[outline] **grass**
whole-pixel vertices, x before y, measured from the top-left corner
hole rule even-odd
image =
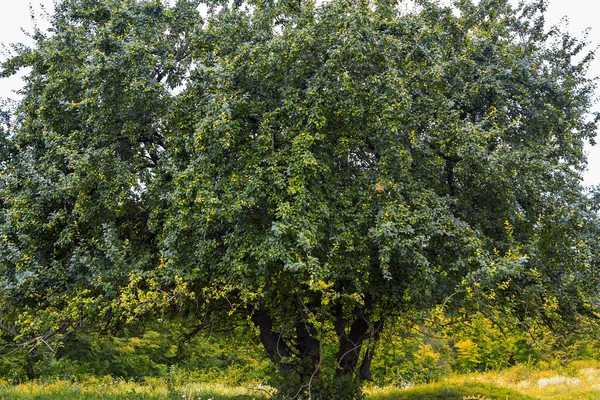
[[[475,373],[451,376],[441,382],[404,389],[391,387],[387,388],[371,388],[367,390],[370,400],[464,400],[468,399],[503,400],[529,400],[534,399],[557,400],[600,400],[600,362],[594,361],[576,361],[565,365],[555,365],[550,368],[540,370],[523,366],[517,366],[497,372]]]
[[[516,392],[510,389],[494,386],[486,384],[469,382],[470,383],[440,383],[421,386],[409,389],[382,390],[369,396],[369,400],[461,400],[465,399],[482,400],[503,400],[507,399],[514,400],[534,400],[535,398]]]
[[[23,400],[53,400],[57,399],[72,400],[82,399],[87,400],[97,399],[112,400],[122,399],[149,400],[161,399],[196,400],[267,399],[267,392],[260,387],[231,387],[216,383],[189,384],[176,387],[172,387],[162,379],[149,378],[142,382],[135,383],[109,377],[99,379],[91,377],[81,382],[76,382],[64,380],[44,381],[33,381],[16,385],[9,385],[0,381],[0,399]]]
[[[518,366],[498,372],[462,375],[449,378],[453,382],[460,384],[471,382],[478,382],[495,385],[514,390],[520,393],[528,395],[534,398],[541,398],[551,400],[596,400],[600,398],[600,361],[576,361],[565,365],[561,365],[548,369],[539,370]]]
[[[366,389],[368,400],[578,400],[596,400],[600,398],[600,362],[592,361],[580,361],[564,365],[554,365],[549,368],[540,370],[523,366],[517,366],[498,372],[476,373],[452,376],[438,383],[407,388],[388,387],[380,388],[373,386]],[[149,378],[142,382],[135,383],[108,377],[100,379],[92,377],[80,382],[60,380],[34,381],[16,385],[11,385],[0,379],[0,399],[29,400],[63,399],[67,400],[84,399],[134,399],[139,400],[170,399],[200,400],[269,399],[267,388],[259,386],[250,387],[232,387],[216,383],[191,383],[174,387],[163,379]]]

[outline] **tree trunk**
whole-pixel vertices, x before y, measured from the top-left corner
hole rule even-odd
[[[354,373],[358,362],[363,341],[368,338],[367,334],[370,325],[364,314],[363,310],[357,307],[354,311],[353,318],[349,333],[347,333],[345,328],[348,322],[344,316],[341,304],[338,304],[336,312],[336,320],[335,327],[339,342],[339,350],[336,357],[337,363],[336,376],[341,377]]]
[[[374,352],[374,347],[369,347],[366,351],[363,357],[359,370],[359,379],[362,380],[373,381],[372,374],[370,370],[371,363]]]
[[[300,311],[295,325],[297,346],[296,346],[302,360],[303,364],[300,372],[302,380],[311,376],[319,375],[321,357],[320,350],[320,341],[316,339],[314,330],[306,320],[303,313]]]
[[[251,321],[258,327],[260,334],[260,339],[270,360],[275,364],[279,364],[283,358],[286,358],[290,356],[290,352],[288,347],[281,337],[273,331],[273,326],[272,321],[268,313],[261,308],[251,310]]]
[[[379,338],[380,333],[383,327],[383,322],[381,321],[376,323],[374,327],[374,331],[372,333],[372,337],[370,340],[369,346],[365,352],[364,356],[359,369],[359,379],[364,380],[373,381],[372,372],[371,374],[370,368],[372,360],[375,350],[375,346]]]

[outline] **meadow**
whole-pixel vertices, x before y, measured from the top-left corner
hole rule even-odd
[[[34,354],[21,351],[4,354],[0,359],[0,399],[67,399],[187,399],[202,400],[259,399],[277,398],[277,374],[260,345],[245,327],[227,334],[199,334],[183,344],[179,339],[183,327],[179,323],[173,321],[160,324],[148,324],[144,330],[128,328],[115,335],[104,335],[79,333],[71,337],[53,354]],[[381,338],[372,367],[374,381],[364,385],[364,397],[369,400],[528,400],[532,399],[565,400],[578,399],[587,400],[600,399],[600,344],[589,334],[569,335],[539,330],[535,336],[517,329],[506,330],[493,324],[481,315],[475,315],[468,323],[452,324],[441,323],[439,315],[429,323],[412,326],[391,325]],[[335,346],[324,347],[323,359],[335,357]],[[324,371],[331,376],[334,371]]]
[[[522,365],[515,366],[495,372],[484,372],[451,375],[436,383],[416,385],[402,388],[396,386],[380,387],[373,384],[364,388],[367,400],[531,400],[535,399],[558,400],[595,400],[600,398],[600,361],[570,361],[568,364],[545,369]],[[19,384],[10,384],[5,380],[0,380],[0,399],[42,400],[59,399],[160,399],[215,400],[251,399],[269,399],[275,393],[273,389],[260,383],[248,384],[241,386],[229,386],[223,383],[180,382],[175,383],[163,378],[147,378],[140,382],[128,381],[107,376],[103,378],[89,377],[83,380],[44,379],[34,380]]]

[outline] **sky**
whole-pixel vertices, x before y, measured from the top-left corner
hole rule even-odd
[[[572,35],[582,38],[584,30],[591,28],[588,39],[593,46],[600,46],[600,0],[548,0],[548,9],[546,15],[547,24],[552,25],[560,23],[565,16],[569,19],[567,28]],[[40,27],[45,27],[43,18],[38,18],[43,6],[50,13],[53,8],[53,0],[0,0],[0,43],[6,44],[18,42],[28,43],[32,42],[21,30],[31,31],[33,24],[30,18],[30,7],[34,10]],[[587,146],[586,150],[588,154],[588,169],[584,175],[584,185],[588,186],[595,185],[600,185],[600,143],[595,146]],[[19,78],[0,80],[0,98],[17,98],[13,91],[19,88],[22,84]],[[600,52],[591,67],[589,73],[593,77],[600,77]],[[600,111],[600,102],[594,107],[594,111]],[[600,86],[596,91],[600,99]],[[4,56],[0,55],[0,59],[4,59]]]

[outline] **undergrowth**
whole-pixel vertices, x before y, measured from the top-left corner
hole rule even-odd
[[[372,385],[365,388],[365,395],[368,400],[534,400],[538,399],[553,400],[597,400],[600,396],[600,361],[577,361],[564,364],[556,364],[546,370],[520,365],[496,372],[474,373],[449,376],[440,382],[406,387],[379,387]],[[224,400],[263,399],[276,398],[274,390],[268,386],[261,384],[239,386],[229,385],[225,383],[200,383],[191,381],[177,385],[160,378],[148,378],[138,382],[128,381],[106,377],[101,379],[90,377],[81,381],[40,379],[14,385],[0,379],[0,399],[44,400],[57,399],[73,400],[78,399],[147,399]]]

